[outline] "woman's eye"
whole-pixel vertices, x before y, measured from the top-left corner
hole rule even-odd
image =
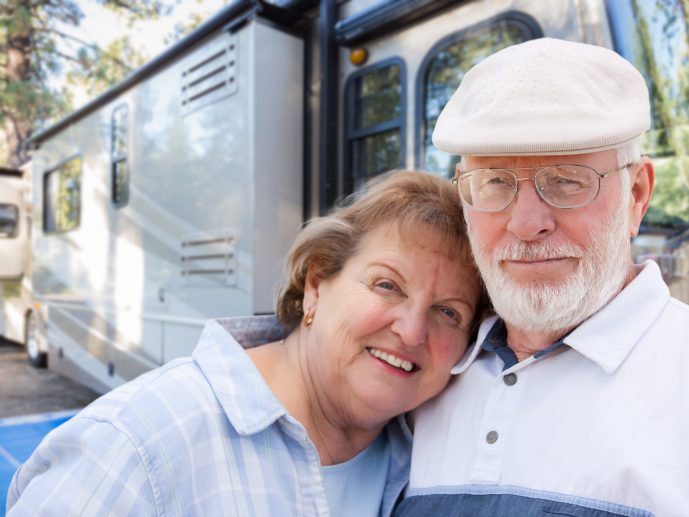
[[[375,286],[385,290],[388,290],[393,291],[397,289],[395,284],[393,282],[385,280],[381,280],[376,283]]]
[[[459,313],[451,308],[442,306],[444,307],[439,307],[439,311],[445,316],[458,324],[462,323],[461,322],[461,317]]]

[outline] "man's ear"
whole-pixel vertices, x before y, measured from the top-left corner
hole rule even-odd
[[[308,268],[305,281],[303,305],[304,311],[306,311],[316,306],[318,299],[318,291],[321,280],[317,273],[317,268],[314,264],[310,264]]]
[[[634,164],[634,169],[630,171],[631,205],[629,213],[629,231],[630,237],[636,236],[643,217],[648,209],[654,185],[654,167],[649,157],[643,157],[640,161]]]
[[[462,161],[459,161],[455,166],[455,174],[458,178],[461,174],[463,169],[462,165]]]

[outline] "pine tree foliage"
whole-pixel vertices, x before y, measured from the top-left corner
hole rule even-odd
[[[87,92],[94,95],[123,78],[134,69],[144,62],[144,57],[132,47],[126,34],[103,47],[84,41],[65,31],[64,27],[78,27],[84,15],[77,0],[1,0],[0,5],[0,137],[4,136],[0,145],[0,166],[18,167],[29,158],[26,140],[43,124],[67,113],[72,107],[69,91],[58,91],[51,80],[58,74],[64,74],[70,83],[84,86]],[[137,21],[153,19],[166,14],[173,8],[175,0],[91,0],[124,17],[131,28]]]

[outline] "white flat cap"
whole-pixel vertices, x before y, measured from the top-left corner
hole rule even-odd
[[[433,135],[433,143],[438,148],[451,154],[492,156],[513,155],[556,155],[589,153],[614,148],[642,134],[650,128],[649,93],[643,76],[626,60],[611,50],[597,46],[548,38],[542,38],[508,47],[490,56],[472,68],[439,116]]]

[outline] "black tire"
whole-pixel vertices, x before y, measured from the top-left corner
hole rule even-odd
[[[27,315],[25,326],[25,338],[24,342],[26,349],[29,363],[36,368],[46,368],[47,364],[47,354],[40,350],[38,338],[38,321],[36,315],[32,312]]]

